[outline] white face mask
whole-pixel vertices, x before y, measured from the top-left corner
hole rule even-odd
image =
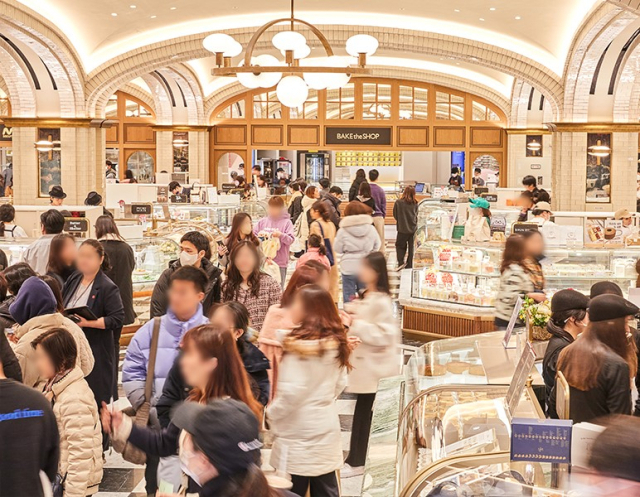
[[[179,258],[181,266],[192,266],[196,264],[198,260],[198,254],[190,254],[184,251],[182,251]]]
[[[200,487],[202,487],[202,485],[198,476],[193,473],[187,466],[186,462],[184,460],[182,455],[180,455],[179,460],[180,458],[180,462],[181,470],[189,477]]]

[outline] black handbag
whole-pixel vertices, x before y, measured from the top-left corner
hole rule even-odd
[[[63,497],[64,491],[64,485],[66,480],[67,474],[63,477],[59,474],[57,474],[52,484],[52,493],[53,497]]]

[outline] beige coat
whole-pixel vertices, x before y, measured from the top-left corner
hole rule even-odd
[[[333,248],[335,244],[335,240],[337,231],[334,223],[330,221],[325,221],[321,219],[312,222],[310,229],[310,234],[316,234],[322,237],[322,234],[318,225],[321,223],[324,236],[330,240],[334,257],[334,264],[330,270],[330,286],[329,290],[335,303],[337,303],[339,299],[339,272],[336,257],[337,257]]]
[[[266,416],[274,436],[270,464],[291,474],[302,476],[318,476],[338,470],[343,465],[341,430],[336,400],[344,388],[346,377],[345,369],[339,364],[337,356],[338,344],[334,339],[310,340],[293,340],[285,339],[283,343],[284,355],[281,362],[276,395],[267,409]],[[287,467],[279,468],[282,451],[285,445],[288,449]]]
[[[60,459],[58,472],[62,477],[66,475],[64,497],[82,497],[96,493],[103,476],[102,445],[102,438],[101,427],[95,398],[84,377],[84,373],[77,367],[53,384],[52,389],[53,397],[52,402],[60,436]]]
[[[267,371],[271,385],[270,394],[270,402],[276,394],[280,363],[283,355],[282,343],[278,340],[277,335],[278,330],[292,330],[295,326],[290,317],[290,310],[287,308],[283,308],[278,304],[270,306],[264,321],[258,337],[259,347],[269,361],[271,368]]]
[[[63,328],[70,332],[76,341],[78,352],[78,359],[77,364],[86,377],[92,370],[95,362],[92,351],[84,333],[74,322],[59,313],[55,313],[32,318],[23,325],[17,328],[16,335],[18,342],[14,350],[15,354],[19,361],[23,378],[23,383],[28,386],[37,388],[41,390],[45,380],[40,378],[35,363],[35,351],[31,345],[32,341],[45,332],[55,328]]]
[[[401,342],[401,335],[398,321],[393,314],[393,304],[391,298],[383,293],[366,293],[364,299],[355,301],[350,304],[349,312],[353,312],[354,318],[349,331],[349,335],[358,337],[363,342],[352,352],[350,360],[353,367],[349,374],[347,390],[352,393],[375,393],[380,379],[400,374],[400,352],[398,347]]]

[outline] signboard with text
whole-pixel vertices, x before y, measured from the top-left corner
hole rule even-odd
[[[348,127],[325,127],[325,143],[328,145],[362,145],[366,146],[371,145],[391,145],[392,127],[368,127],[364,128]]]
[[[7,142],[11,142],[12,140],[12,128],[6,126],[2,124],[0,124],[0,141]]]
[[[88,224],[88,220],[84,218],[68,218],[65,220],[64,231],[71,233],[83,233],[88,232],[89,228]]]

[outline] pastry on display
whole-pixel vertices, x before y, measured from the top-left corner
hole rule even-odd
[[[484,368],[481,364],[476,364],[478,365],[471,365],[469,368],[468,372],[470,375],[481,376],[485,376],[486,374]]]
[[[426,365],[423,372],[425,377],[426,376],[442,376],[446,374],[447,370],[448,369],[444,366],[440,365]]]
[[[446,369],[450,372],[454,374],[461,374],[468,370],[471,365],[470,363],[461,361],[453,361],[446,364]]]
[[[605,240],[611,240],[615,238],[616,234],[616,230],[614,228],[608,227],[610,228],[605,228],[604,232],[604,236]]]

